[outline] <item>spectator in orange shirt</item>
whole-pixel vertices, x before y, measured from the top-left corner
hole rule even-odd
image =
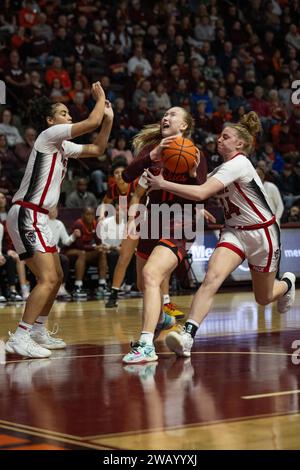
[[[69,74],[63,67],[62,59],[59,57],[54,57],[53,60],[52,65],[47,71],[45,76],[45,80],[48,86],[52,87],[54,79],[57,78],[59,79],[61,84],[65,91],[70,91],[72,84]]]

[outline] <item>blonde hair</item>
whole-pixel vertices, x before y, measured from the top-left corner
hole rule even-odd
[[[149,146],[155,147],[159,144],[162,139],[161,128],[161,122],[144,126],[142,130],[137,134],[134,137],[132,141],[134,156],[138,156],[144,147]],[[191,137],[194,125],[194,121],[192,115],[187,111],[183,108],[179,108],[184,112],[184,120],[188,127],[182,132],[183,137]]]
[[[253,111],[252,111],[244,115],[243,115],[237,124],[232,123],[228,123],[225,127],[230,127],[236,130],[239,138],[244,141],[244,145],[242,150],[246,155],[250,154],[253,148],[256,136],[258,134],[262,131],[261,123],[258,115]]]

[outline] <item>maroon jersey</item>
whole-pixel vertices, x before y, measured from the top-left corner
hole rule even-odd
[[[148,236],[151,232],[151,221],[153,204],[166,204],[169,206],[176,204],[179,209],[179,216],[171,210],[169,218],[165,219],[160,216],[157,238],[152,240],[148,239],[139,239],[138,252],[144,254],[149,255],[154,247],[160,239],[165,239],[164,234],[166,230],[170,229],[170,236],[167,238],[180,249],[185,243],[184,234],[185,236],[184,226],[186,229],[189,222],[192,230],[194,228],[195,216],[195,201],[186,199],[163,190],[156,190],[149,193],[147,202],[148,212],[147,222],[148,224]],[[153,162],[149,157],[150,149],[148,146],[147,150],[142,151],[140,155],[125,169],[122,175],[123,179],[127,182],[131,181],[141,175],[146,168],[150,169],[154,174],[160,171],[162,166],[162,162]],[[197,169],[197,178],[190,177],[188,173],[175,174],[164,168],[163,175],[166,180],[176,182],[180,184],[200,185],[206,181],[207,169],[205,159],[201,157],[200,163]],[[176,232],[181,228],[182,232],[182,239],[175,238]],[[183,218],[183,210],[184,208],[185,218]]]

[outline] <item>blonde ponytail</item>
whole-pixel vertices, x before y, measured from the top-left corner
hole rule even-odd
[[[240,121],[236,124],[232,124],[230,123],[226,124],[226,127],[230,127],[236,130],[239,138],[244,141],[244,145],[242,151],[247,155],[249,155],[253,149],[254,144],[256,136],[262,131],[261,123],[258,115],[253,111],[251,111],[241,117]]]

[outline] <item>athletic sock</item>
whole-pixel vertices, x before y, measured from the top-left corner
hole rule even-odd
[[[33,326],[33,331],[37,331],[41,332],[45,330],[45,325],[47,321],[48,316],[39,316],[36,320]]]
[[[153,345],[153,342],[154,334],[149,332],[143,331],[142,330],[141,335],[139,341],[139,342],[143,342],[147,344],[148,345]]]
[[[292,286],[292,283],[290,279],[288,278],[282,278],[281,281],[283,281],[287,284],[288,288],[284,295],[286,295],[288,293]]]
[[[18,337],[22,337],[30,333],[33,327],[34,326],[23,321],[20,321],[18,326],[14,334],[14,335]]]
[[[170,303],[170,298],[169,294],[165,294],[167,295],[163,295],[163,303],[164,305]]]
[[[185,328],[186,332],[190,334],[192,338],[194,338],[196,334],[199,327],[199,324],[195,321],[191,319],[189,319],[185,324]]]

